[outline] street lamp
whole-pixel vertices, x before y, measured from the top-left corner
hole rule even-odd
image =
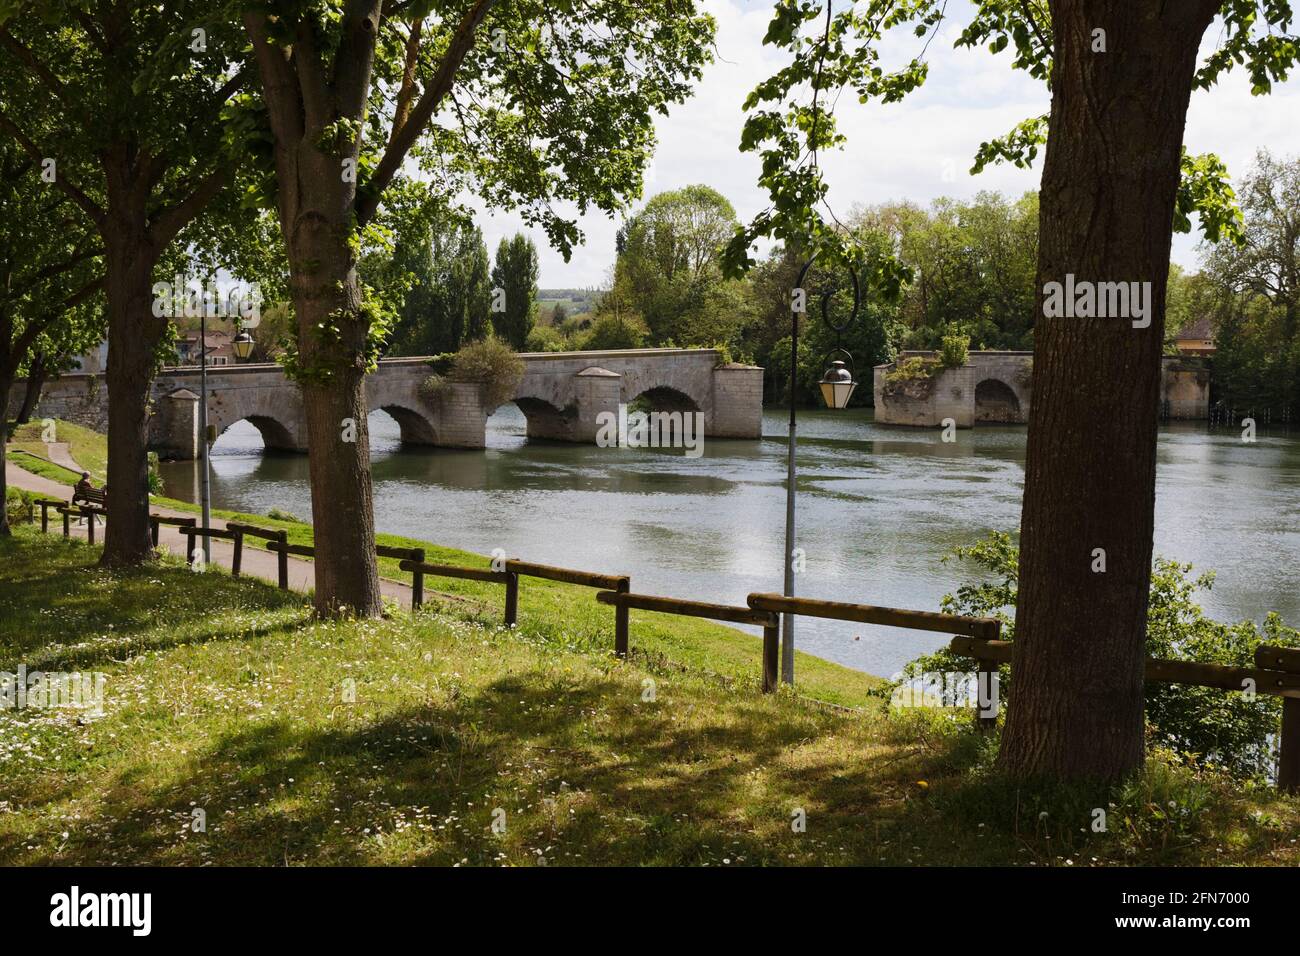
[[[255,343],[251,335],[246,331],[240,330],[232,341],[232,348],[237,358],[243,361],[247,361],[253,354]]]
[[[843,361],[832,361],[826,370],[820,383],[820,389],[824,400],[828,408],[837,409],[845,409],[858,383],[854,380],[852,371],[846,367]],[[851,359],[851,355],[846,351],[841,349],[843,353]]]
[[[788,442],[784,595],[794,597],[796,521],[795,494],[797,479],[796,455],[797,439],[797,420],[796,397],[798,374],[798,321],[801,313],[806,313],[806,295],[803,291],[804,281],[816,260],[815,255],[804,264],[799,274],[791,304],[792,318],[789,393],[789,421]],[[839,409],[845,408],[857,385],[852,372],[843,361],[835,360],[826,370],[820,383],[822,395],[828,407]],[[857,318],[861,298],[858,277],[854,270],[848,269],[853,291],[852,313],[842,322],[833,322],[829,314],[831,292],[822,292],[820,305],[822,321],[839,337]],[[782,623],[781,669],[783,683],[794,684],[794,614],[785,613]],[[843,354],[852,362],[852,355],[838,346],[835,351]]]

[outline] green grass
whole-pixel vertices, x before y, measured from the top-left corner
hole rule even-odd
[[[990,741],[971,732],[967,720],[939,711],[840,711],[646,658],[622,662],[565,638],[564,627],[500,629],[466,614],[398,613],[385,621],[315,621],[301,596],[217,572],[195,574],[173,559],[135,571],[109,573],[97,567],[95,549],[23,527],[0,545],[0,669],[105,673],[105,713],[99,717],[63,710],[0,710],[0,864],[684,864],[688,865],[1065,863],[1300,864],[1300,802],[1159,759],[1130,785],[1102,794],[1014,789],[989,772]],[[1091,833],[1091,809],[1109,807],[1109,832]],[[204,813],[206,830],[194,830],[195,810]],[[790,825],[802,813],[805,832]]]
[[[665,667],[687,668],[750,684],[759,680],[761,639],[755,634],[705,620],[637,611],[630,613],[632,653]],[[525,577],[520,586],[520,622],[584,650],[601,650],[612,645],[612,608],[596,603],[592,589]],[[870,691],[881,683],[879,678],[805,654],[796,654],[800,693],[825,702],[846,706],[860,706],[870,701]],[[504,589],[494,584],[438,578],[426,578],[426,597],[432,606],[474,611],[484,620],[502,620]],[[387,546],[425,549],[427,562],[488,568],[488,557],[403,536],[379,534],[376,541]],[[287,532],[291,544],[314,544],[313,528],[306,523],[274,519],[261,515],[213,509],[213,525],[234,521]],[[80,476],[27,455],[15,455],[14,463],[44,477],[72,486]],[[390,580],[410,583],[410,573],[401,571],[398,559],[380,558],[379,573]],[[156,505],[196,515],[202,510],[195,504],[161,496],[150,497]],[[249,537],[244,546],[265,549],[267,543]],[[614,571],[618,569],[593,567],[583,570]],[[56,423],[62,435],[64,423]]]
[[[107,443],[104,436],[92,430],[79,425],[61,420],[54,420],[54,437],[56,441],[68,443],[69,453],[74,460],[90,473],[96,481],[102,483],[107,477]],[[32,421],[15,428],[10,446],[12,450],[27,451],[42,457],[48,457],[43,437],[44,421]]]
[[[20,450],[10,449],[7,455],[9,461],[14,465],[43,478],[71,486],[75,484],[81,478],[79,474],[35,454]]]

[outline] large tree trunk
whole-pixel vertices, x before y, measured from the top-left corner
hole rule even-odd
[[[106,378],[109,400],[107,500],[108,520],[104,538],[103,565],[115,566],[137,565],[152,557],[149,516],[147,443],[150,417],[149,394],[155,368],[155,349],[167,325],[167,318],[153,316],[152,273],[157,257],[143,231],[120,225],[106,234],[106,285],[108,309],[108,358]]]
[[[23,400],[15,419],[15,424],[19,425],[28,423],[39,401],[43,386],[48,376],[48,365],[44,353],[37,353],[30,364]]]
[[[1144,736],[1143,660],[1153,537],[1157,422],[1166,282],[1184,126],[1200,39],[1218,5],[1210,0],[1095,0],[1085,3],[1053,0],[1054,65],[1049,136],[1040,196],[1039,303],[1021,531],[1021,558],[1011,701],[999,762],[1013,777],[1112,780],[1142,765]],[[1151,325],[1136,329],[1128,318],[1047,318],[1042,311],[1045,283],[1075,281],[1151,283]],[[1096,29],[1104,30],[1107,52],[1093,52]],[[1105,571],[1094,571],[1095,548],[1104,550]]]
[[[9,435],[8,404],[13,381],[12,375],[0,371],[0,537],[10,537],[10,530],[7,515],[7,480],[5,472],[6,468],[7,445]]]
[[[364,375],[368,324],[362,317],[360,288],[345,226],[327,222],[322,215],[310,213],[297,217],[297,228],[284,234],[295,237],[288,243],[301,364],[305,372],[299,380],[307,422],[315,554],[315,609],[322,615],[349,614],[374,617],[383,611],[376,555]],[[322,337],[319,330],[327,325],[337,329],[337,336]]]

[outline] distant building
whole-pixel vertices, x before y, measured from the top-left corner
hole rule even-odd
[[[235,364],[235,357],[232,345],[233,333],[217,329],[209,329],[206,335],[207,365],[212,366],[219,366]],[[200,359],[200,336],[198,332],[182,332],[177,338],[176,342],[178,365],[187,366],[199,365]]]
[[[1199,356],[1212,356],[1217,351],[1214,342],[1214,331],[1209,318],[1201,318],[1184,327],[1176,336],[1176,346],[1180,354]]]
[[[75,359],[72,371],[93,374],[104,374],[107,369],[107,358],[108,344],[106,340],[95,348]]]

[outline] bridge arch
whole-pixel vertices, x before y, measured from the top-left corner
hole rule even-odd
[[[215,388],[210,390],[208,420],[218,438],[237,422],[247,421],[259,430],[266,450],[304,452],[307,447],[301,400],[297,393],[288,396],[278,389],[243,389],[238,391]]]
[[[400,433],[400,440],[403,444],[422,445],[437,445],[438,432],[433,409],[426,407],[416,388],[409,383],[371,375],[366,381],[364,386],[368,413],[383,411],[397,422]]]
[[[625,396],[627,405],[637,404],[648,407],[648,410],[668,412],[697,412],[703,410],[700,403],[690,395],[670,385],[658,385],[645,389],[636,395]]]
[[[975,389],[975,421],[990,423],[1018,423],[1023,421],[1020,400],[1015,390],[1011,385],[999,378],[986,378],[977,383]]]

